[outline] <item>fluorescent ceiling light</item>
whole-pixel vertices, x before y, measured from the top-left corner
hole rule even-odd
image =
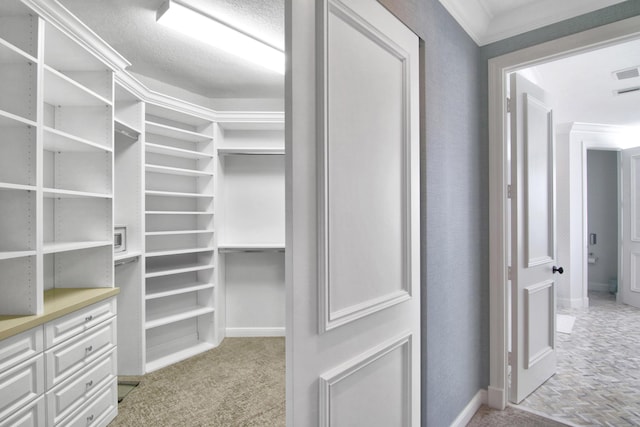
[[[238,56],[281,74],[285,73],[285,60],[284,53],[256,39],[234,29],[212,18],[180,4],[172,0],[167,0],[157,12],[157,22],[227,52]]]

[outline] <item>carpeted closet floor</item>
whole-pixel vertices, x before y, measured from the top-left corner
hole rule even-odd
[[[141,377],[129,377],[125,379],[140,379],[140,384],[128,393],[119,406],[119,414],[109,427],[166,427],[219,426],[223,427],[262,426],[276,427],[285,425],[285,338],[226,338],[219,347],[197,356]]]

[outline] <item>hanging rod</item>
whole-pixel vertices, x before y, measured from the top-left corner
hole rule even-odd
[[[257,248],[253,249],[243,248],[221,248],[218,253],[252,253],[275,252],[280,252],[284,253],[286,249],[278,248]]]

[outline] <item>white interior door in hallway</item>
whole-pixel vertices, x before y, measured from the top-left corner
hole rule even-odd
[[[511,379],[510,400],[515,403],[520,402],[555,373],[556,365],[555,334],[555,312],[556,284],[552,274],[564,272],[562,267],[556,267],[555,196],[555,157],[553,116],[547,94],[540,88],[517,73],[512,73],[510,82],[511,140],[511,178],[512,264],[511,268],[512,322]]]
[[[287,82],[287,272],[289,315],[287,326],[287,423],[291,426],[418,426],[420,422],[420,329],[419,122],[419,38],[374,0],[288,1],[290,59],[292,71]]]
[[[640,187],[640,148],[630,148],[620,152],[622,168],[622,261],[622,282],[620,288],[622,302],[640,308]]]

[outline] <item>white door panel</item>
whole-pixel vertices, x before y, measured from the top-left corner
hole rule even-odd
[[[512,330],[512,343],[510,401],[517,403],[521,401],[555,373],[556,362],[555,341],[555,305],[556,286],[553,276],[556,253],[555,214],[555,182],[554,141],[552,111],[548,105],[545,92],[515,72],[511,77],[512,201],[511,219],[512,223],[512,280],[511,284]]]
[[[621,151],[622,179],[622,280],[619,286],[623,303],[640,308],[640,148],[632,148]]]
[[[419,157],[419,38],[375,0],[297,0],[291,3],[293,67],[306,67],[305,58],[315,58],[314,77],[289,81],[292,104],[289,114],[287,213],[287,276],[289,295],[287,327],[287,425],[292,426],[418,426],[420,422],[420,294]],[[317,24],[313,36],[297,25],[300,19]],[[315,137],[312,142],[301,136]]]

